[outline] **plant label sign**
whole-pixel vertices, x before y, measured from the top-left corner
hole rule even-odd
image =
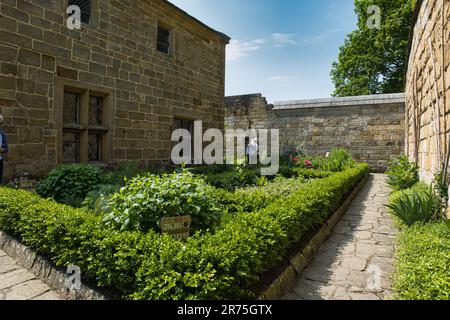
[[[163,234],[168,234],[173,238],[177,240],[184,240],[190,237],[190,228],[192,221],[192,216],[181,216],[179,217],[162,218],[160,221],[160,227]]]

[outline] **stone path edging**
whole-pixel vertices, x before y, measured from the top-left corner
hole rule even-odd
[[[333,229],[343,216],[353,200],[364,187],[368,180],[370,175],[368,172],[340,207],[328,220],[309,242],[300,252],[290,259],[290,264],[270,286],[259,296],[257,300],[279,300],[288,290],[295,281],[296,277],[299,276],[311,261],[313,257],[313,255],[324,241],[330,236]]]
[[[20,243],[20,242],[3,231],[0,231],[0,248],[10,256],[15,259],[27,269],[31,271],[37,278],[41,280],[51,288],[61,294],[72,300],[108,300],[105,296],[97,291],[90,288],[83,284],[81,284],[80,290],[72,291],[69,290],[66,285],[66,281],[68,278],[66,274],[58,270],[46,259],[40,256],[30,248]]]

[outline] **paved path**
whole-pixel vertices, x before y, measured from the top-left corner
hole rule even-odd
[[[384,206],[390,191],[385,182],[387,176],[379,174],[373,174],[362,191],[354,200],[345,215],[335,228],[330,237],[317,252],[312,263],[297,280],[292,289],[284,296],[284,300],[369,300],[390,299],[391,293],[390,275],[392,270],[394,247],[396,231],[392,223],[391,217]]]
[[[0,250],[0,300],[60,300],[63,298],[55,292],[51,290],[51,288],[39,280],[30,272],[21,266],[18,262],[7,255],[4,251]]]

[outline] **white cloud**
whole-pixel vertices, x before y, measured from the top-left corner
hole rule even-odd
[[[260,50],[267,41],[264,39],[257,39],[247,42],[242,42],[239,40],[231,40],[227,48],[227,61],[234,61],[247,56],[252,52]]]
[[[242,58],[249,56],[253,52],[260,50],[267,46],[273,46],[278,48],[300,44],[295,38],[295,34],[274,33],[269,36],[265,38],[261,38],[248,41],[243,41],[236,39],[231,40],[227,48],[227,61],[235,61]]]
[[[278,82],[285,83],[297,80],[298,79],[294,76],[286,75],[276,75],[278,76],[274,76],[268,79],[268,81]]]
[[[283,47],[289,45],[296,45],[300,44],[295,40],[295,35],[293,34],[275,33],[271,35],[271,39],[275,47]]]

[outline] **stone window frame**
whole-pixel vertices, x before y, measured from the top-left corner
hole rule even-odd
[[[175,39],[175,28],[169,24],[165,23],[164,21],[158,20],[156,24],[155,33],[155,40],[154,44],[155,52],[160,55],[166,57],[174,57]],[[160,28],[166,29],[169,33],[169,50],[168,54],[163,52],[158,50],[158,32]]]
[[[113,125],[115,110],[115,96],[113,90],[94,85],[80,83],[76,81],[59,78],[55,78],[55,85],[54,118],[57,139],[56,137],[56,158],[57,164],[64,164],[63,153],[63,132],[73,130],[80,133],[80,148],[79,163],[91,163],[108,165],[112,163],[114,126]],[[66,91],[77,93],[81,95],[80,104],[80,124],[73,126],[64,124],[63,117],[64,92]],[[97,96],[103,98],[103,122],[102,126],[95,126],[89,125],[89,96]],[[89,133],[94,133],[97,132],[102,132],[100,162],[89,162],[88,149],[88,143]]]

